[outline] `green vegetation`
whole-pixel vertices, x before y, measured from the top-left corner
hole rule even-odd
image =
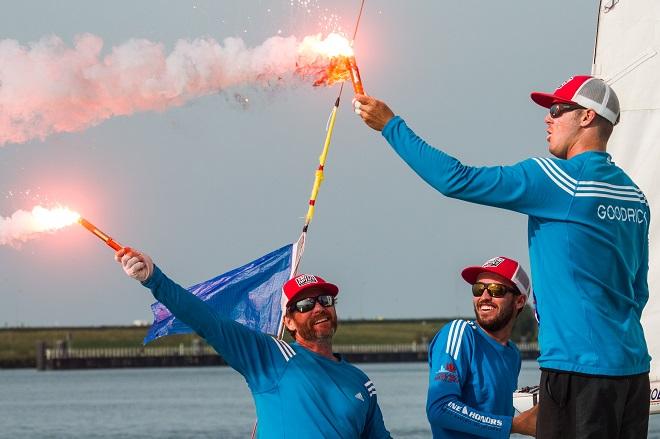
[[[54,346],[60,341],[68,341],[70,348],[81,348],[140,347],[147,331],[147,327],[74,327],[70,328],[10,328],[0,329],[0,367],[31,367],[35,364],[36,346],[37,342],[43,341],[49,346]],[[334,340],[335,344],[377,344],[426,343],[430,341],[438,330],[450,319],[427,319],[425,320],[346,320],[340,321],[339,329]],[[531,309],[526,309],[519,318],[512,338],[516,341],[536,341],[536,326]],[[178,346],[182,344],[189,346],[193,339],[199,339],[197,335],[176,335],[157,340],[149,344],[150,347]]]

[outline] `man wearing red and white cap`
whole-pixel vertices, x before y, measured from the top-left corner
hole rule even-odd
[[[427,404],[427,416],[431,426],[434,438],[452,438],[456,439],[480,437],[497,438],[508,438],[511,433],[533,434],[535,429],[535,410],[526,412],[515,418],[512,395],[516,388],[521,365],[520,352],[509,339],[517,316],[522,310],[530,293],[530,280],[518,261],[502,256],[490,259],[480,266],[467,267],[462,272],[462,277],[471,287],[476,321],[452,320],[440,330],[429,346],[429,363],[430,371]]]
[[[531,100],[550,110],[545,117],[548,147],[553,158],[532,158],[510,166],[472,167],[427,144],[382,102],[364,95],[355,96],[356,111],[369,126],[380,131],[397,153],[429,184],[445,195],[471,202],[517,211],[528,216],[528,244],[540,327],[539,331],[541,378],[537,437],[542,438],[635,438],[647,436],[650,361],[640,318],[648,297],[648,237],[650,210],[645,195],[626,173],[614,163],[606,150],[609,138],[620,117],[619,101],[613,89],[601,79],[575,75],[551,93],[532,92]]]
[[[220,354],[227,363],[244,377],[252,393],[258,418],[257,438],[362,438],[387,439],[391,436],[385,427],[374,384],[362,371],[332,352],[332,339],[337,326],[335,306],[338,287],[318,276],[301,274],[286,282],[283,286],[286,303],[285,325],[296,341],[292,344],[246,327],[219,314],[206,303],[168,278],[152,261],[150,256],[125,247],[114,255],[127,275],[139,281],[180,320],[197,332]]]

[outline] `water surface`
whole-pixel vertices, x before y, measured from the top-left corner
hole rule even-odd
[[[255,418],[254,408],[247,386],[241,376],[228,367],[194,368],[122,369],[38,372],[33,370],[0,370],[0,438],[15,439],[30,438],[224,438],[249,438]],[[416,439],[431,437],[424,410],[427,382],[427,368],[425,363],[387,363],[359,365],[375,383],[387,427],[395,437]],[[524,362],[519,381],[520,385],[537,384],[540,373],[535,362]],[[652,416],[649,438],[660,439],[660,416]]]

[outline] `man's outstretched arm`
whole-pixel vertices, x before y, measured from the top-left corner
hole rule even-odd
[[[141,282],[145,287],[149,288],[156,299],[167,307],[169,311],[207,341],[227,362],[231,366],[244,376],[250,385],[257,388],[272,385],[272,380],[278,379],[281,370],[289,359],[282,354],[281,341],[277,341],[272,337],[250,329],[232,320],[220,315],[202,300],[170,279],[155,265],[149,256],[130,248],[124,248],[115,253],[115,260],[120,263],[128,276]]]
[[[555,166],[538,159],[529,159],[510,166],[495,166],[477,167],[465,165],[455,158],[443,151],[430,145],[410,128],[401,117],[395,115],[385,103],[369,96],[356,95],[354,102],[355,110],[368,126],[380,132],[399,156],[425,181],[436,190],[446,196],[475,203],[508,209],[530,215],[545,217],[563,216],[570,205],[572,197],[551,181],[543,167]],[[548,203],[549,196],[553,199],[553,203]]]

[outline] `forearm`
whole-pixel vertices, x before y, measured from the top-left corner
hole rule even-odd
[[[427,183],[446,196],[466,201],[518,211],[525,211],[529,209],[530,197],[527,178],[520,165],[510,166],[476,167],[464,165],[460,161],[446,153],[429,145],[412,131],[400,117],[395,117],[383,128],[383,135],[398,155]]]
[[[208,340],[216,338],[220,329],[219,318],[207,304],[184,288],[179,285],[167,277],[155,264],[152,276],[141,284],[150,289],[154,297],[161,303],[178,319],[187,325],[200,335]]]
[[[511,432],[512,420],[512,416],[504,416],[487,413],[475,409],[466,405],[456,397],[452,395],[437,400],[427,406],[427,416],[432,427],[436,427],[463,432],[481,437],[497,439],[502,438],[508,438]]]
[[[167,277],[158,267],[154,266],[154,271],[152,276],[142,284],[149,288],[156,299],[161,303],[179,320],[191,328],[208,342],[223,358],[229,365],[245,376],[247,381],[256,387],[270,383],[269,379],[277,374],[276,367],[278,363],[273,358],[270,351],[278,348],[270,337],[248,328],[237,322],[222,315],[205,302]],[[282,361],[280,356],[277,360]]]
[[[447,196],[453,196],[460,192],[460,186],[456,186],[460,181],[460,177],[466,167],[456,159],[428,144],[411,130],[401,118],[397,116],[390,120],[383,130],[382,134],[395,151],[420,177],[437,190]]]

